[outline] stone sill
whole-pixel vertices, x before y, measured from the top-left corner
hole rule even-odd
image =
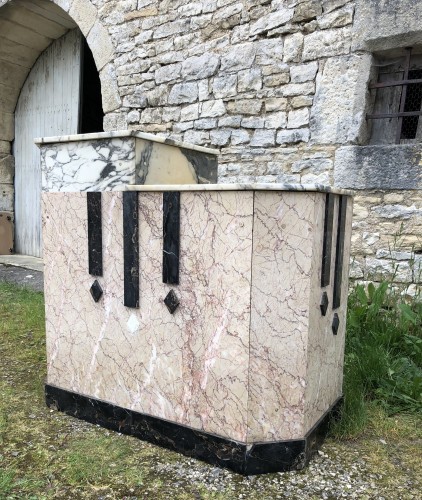
[[[334,175],[334,184],[336,188],[362,190],[374,189],[389,190],[422,190],[422,169],[421,156],[422,146],[419,142],[415,144],[397,145],[346,146],[338,149],[335,156]]]

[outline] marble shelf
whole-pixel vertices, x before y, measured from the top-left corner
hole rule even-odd
[[[105,191],[96,183],[91,192],[76,192],[76,185],[67,192],[43,192],[43,219],[48,373],[46,391],[48,404],[67,413],[136,436],[244,474],[251,474],[300,468],[308,462],[331,413],[341,399],[352,206],[350,193],[317,186],[259,185],[121,185],[122,191]]]
[[[287,191],[291,192],[296,191],[301,191],[327,193],[352,196],[354,191],[343,189],[333,188],[329,186],[314,184],[260,183],[231,183],[229,184],[220,183],[216,184],[190,184],[168,185],[143,185],[139,184],[135,185],[125,185],[125,191],[163,192],[168,191]]]

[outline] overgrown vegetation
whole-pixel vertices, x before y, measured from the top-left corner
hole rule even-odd
[[[302,499],[323,498],[332,480],[333,498],[348,497],[348,492],[359,492],[360,498],[391,498],[391,491],[399,491],[401,499],[416,498],[422,487],[420,480],[422,427],[419,415],[420,405],[417,395],[417,378],[420,374],[420,310],[413,304],[408,307],[392,301],[384,288],[357,289],[350,298],[349,336],[347,348],[345,389],[346,404],[342,427],[337,428],[337,436],[355,436],[353,441],[336,438],[327,439],[322,455],[317,456],[308,468],[302,471],[247,478],[223,471],[127,436],[117,434],[49,409],[44,405],[43,386],[46,373],[43,295],[0,282],[0,499],[14,500],[29,499],[148,499],[161,500],[171,498],[183,500],[213,499],[222,500],[244,498],[260,500],[279,498]],[[362,433],[363,426],[350,425],[358,412],[365,414],[366,430]],[[387,416],[396,411],[406,411],[405,415]]]
[[[380,410],[391,416],[400,413],[422,416],[422,303],[419,296],[410,301],[405,299],[385,281],[377,286],[371,283],[366,288],[362,285],[357,285],[350,294],[348,310],[344,380],[345,403],[341,420],[333,430],[337,436],[355,436],[363,430],[372,414],[380,415]]]

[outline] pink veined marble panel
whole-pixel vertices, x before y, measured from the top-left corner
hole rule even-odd
[[[139,193],[140,309],[131,309],[123,307],[122,193],[102,193],[103,251],[104,276],[98,279],[105,293],[97,305],[90,296],[89,289],[95,278],[88,274],[86,195],[81,193],[52,193],[43,195],[45,247],[46,307],[47,317],[48,383],[124,407],[240,441],[247,441],[247,409],[253,192],[209,192],[181,194],[181,236],[180,285],[171,287],[162,283],[162,193]],[[175,315],[170,315],[162,301],[170,289],[174,289],[181,304]]]
[[[307,352],[309,319],[308,315],[313,240],[315,236],[315,203],[316,193],[255,192],[251,308],[249,391],[248,424],[248,442],[259,441],[273,441],[299,438],[303,437]]]
[[[305,419],[304,433],[308,432],[336,401],[342,394],[344,346],[348,289],[348,277],[352,208],[352,198],[348,196],[347,213],[345,227],[345,241],[342,277],[341,306],[333,311],[333,288],[335,269],[336,247],[338,224],[339,196],[336,196],[335,202],[331,260],[331,273],[329,286],[322,288],[320,286],[325,203],[325,194],[318,194],[316,209],[317,228],[312,264],[313,270],[311,280],[311,295],[309,309],[310,326],[309,331],[307,378],[305,397],[306,402],[304,415]],[[322,316],[319,308],[323,291],[327,292],[329,303],[326,316]],[[332,324],[334,313],[338,314],[340,321],[340,325],[337,335],[333,335]]]

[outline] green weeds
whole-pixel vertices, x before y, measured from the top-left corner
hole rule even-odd
[[[366,289],[361,285],[357,285],[349,296],[345,361],[344,386],[345,402],[341,420],[335,427],[336,435],[353,436],[362,431],[371,414],[377,413],[376,409],[382,409],[387,416],[399,413],[422,415],[422,303],[416,299],[407,303],[398,292],[394,292],[388,283],[384,282],[377,287],[370,283]]]

